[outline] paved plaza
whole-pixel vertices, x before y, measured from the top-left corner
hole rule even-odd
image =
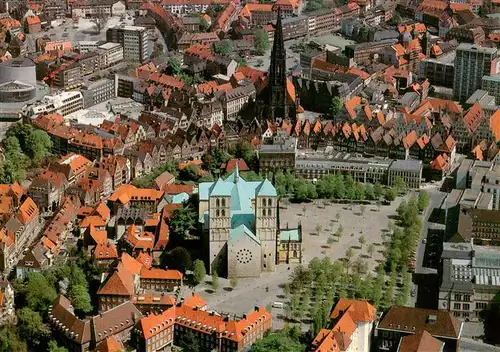
[[[381,232],[387,228],[389,217],[394,214],[402,198],[399,198],[390,205],[378,207],[374,205],[366,205],[364,214],[361,214],[361,205],[352,206],[344,204],[332,204],[324,206],[322,202],[303,204],[291,204],[286,208],[280,209],[280,220],[282,229],[288,223],[290,227],[295,227],[300,220],[303,230],[303,265],[307,266],[308,262],[315,257],[323,258],[327,256],[333,260],[343,258],[347,248],[354,247],[354,259],[363,254],[368,263],[370,269],[374,271],[378,264],[376,260],[383,260],[382,254],[378,252],[383,250]],[[220,287],[216,293],[211,293],[210,276],[194,290],[205,298],[208,304],[209,308],[221,312],[240,314],[248,312],[257,304],[265,306],[269,305],[276,301],[285,301],[282,288],[285,283],[290,282],[290,275],[297,265],[280,264],[274,273],[263,273],[259,279],[253,278],[239,279],[235,289],[230,289],[229,280],[220,278]],[[339,242],[334,243],[327,249],[327,240],[331,233],[335,233],[340,223],[344,228],[344,233]],[[273,308],[273,329],[281,329],[285,323],[279,317],[284,313],[282,309]],[[376,244],[375,251],[371,259],[368,254],[367,249],[370,243]],[[358,240],[362,234],[365,238],[366,242],[361,250]],[[316,235],[316,227],[319,223],[323,229]],[[184,296],[190,294],[189,289],[185,288]],[[336,221],[337,211],[340,215],[340,220]],[[302,213],[305,206],[306,212]]]

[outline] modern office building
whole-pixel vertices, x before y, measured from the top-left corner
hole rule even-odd
[[[58,94],[45,96],[39,101],[32,106],[28,106],[25,112],[29,117],[44,113],[57,113],[63,116],[65,116],[77,111],[83,109],[84,103],[83,96],[80,91],[72,91],[68,92],[62,92]]]
[[[495,101],[499,101],[500,103],[500,74],[495,74],[497,75],[485,76],[482,79],[482,90],[486,91],[490,95],[494,97]]]
[[[477,45],[466,43],[462,43],[457,47],[455,60],[454,64],[455,68],[454,77],[454,99],[461,101],[466,101],[476,90],[481,88],[483,76],[493,75],[497,73],[496,62],[498,55],[498,49],[494,48],[484,47]]]
[[[111,79],[106,78],[99,80],[83,86],[81,90],[83,96],[84,102],[84,108],[87,108],[91,106],[96,105],[102,102],[115,98],[115,80]]]
[[[454,62],[456,57],[455,52],[451,52],[443,55],[437,58],[430,58],[420,61],[420,75],[427,78],[432,85],[436,85],[448,87],[453,87],[454,71]]]
[[[127,61],[137,62],[142,63],[149,59],[150,53],[148,38],[147,29],[143,27],[122,25],[119,25],[108,29],[106,33],[106,40],[109,42],[118,43],[123,46],[124,58]]]
[[[124,52],[123,47],[120,43],[116,43],[108,42],[98,46],[97,51],[101,56],[101,68],[107,68],[116,65],[124,60]]]

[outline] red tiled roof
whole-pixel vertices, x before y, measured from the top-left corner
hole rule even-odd
[[[498,110],[491,116],[490,121],[490,129],[492,132],[496,142],[499,142],[500,140],[500,110]]]
[[[193,308],[197,308],[200,309],[205,308],[207,304],[205,300],[199,295],[193,292],[192,295],[185,297],[184,302],[183,300],[183,305]]]
[[[96,260],[118,259],[118,254],[116,246],[112,244],[104,243],[99,243],[93,248],[92,252],[93,256]]]
[[[94,351],[95,352],[114,352],[125,351],[124,347],[122,343],[116,340],[114,336],[112,336],[107,338],[99,343]]]
[[[330,315],[330,319],[337,319],[339,315],[348,312],[354,322],[359,323],[373,322],[376,317],[376,309],[368,302],[363,300],[345,299],[339,299],[332,312]]]
[[[39,210],[37,206],[34,202],[30,197],[27,197],[26,199],[21,205],[18,210],[17,215],[17,219],[25,226],[38,216],[39,212]]]
[[[416,334],[402,337],[400,345],[398,352],[441,352],[443,347],[443,343],[439,340],[435,338],[424,329]]]
[[[230,159],[227,163],[223,163],[221,166],[222,169],[229,173],[233,171],[235,169],[236,165],[237,162],[238,164],[238,168],[240,172],[243,171],[247,171],[250,169],[249,168],[243,159]]]
[[[27,19],[26,20],[28,25],[33,25],[40,24],[41,22],[39,17],[37,16],[29,16],[25,18]]]
[[[140,275],[141,279],[145,279],[168,280],[182,280],[183,276],[183,274],[177,270],[167,270],[155,268],[150,269],[144,268],[142,268]]]

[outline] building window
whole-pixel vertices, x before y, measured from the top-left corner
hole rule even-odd
[[[461,301],[461,295],[459,294],[455,294],[454,297],[455,301]]]
[[[463,306],[463,310],[470,310],[470,304],[468,304],[464,303]]]

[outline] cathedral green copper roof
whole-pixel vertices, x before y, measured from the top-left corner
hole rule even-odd
[[[265,179],[257,188],[255,192],[256,192],[256,196],[264,196],[273,197],[277,196],[277,193],[275,188],[271,183],[269,180]]]
[[[253,240],[260,245],[261,243],[260,239],[250,230],[244,225],[241,225],[237,227],[230,230],[230,237],[228,241],[228,243],[229,243],[243,236],[247,236]]]
[[[234,184],[223,181],[220,177],[215,184],[213,184],[209,192],[210,197],[211,196],[231,196],[231,192]]]

